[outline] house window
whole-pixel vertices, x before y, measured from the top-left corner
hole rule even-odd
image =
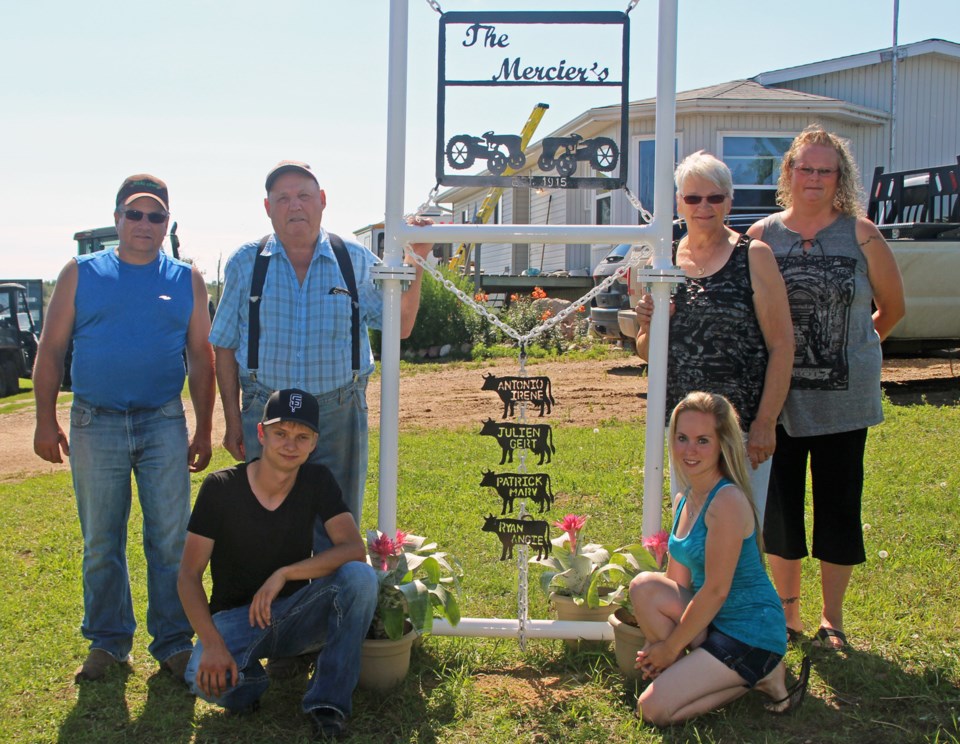
[[[611,196],[608,190],[597,195],[595,200],[594,221],[596,225],[611,225]]]
[[[655,140],[650,138],[636,140],[637,165],[638,183],[636,194],[645,208],[653,214],[654,208],[654,184],[655,162]],[[674,138],[674,164],[678,158],[678,139]],[[645,223],[641,215],[639,221],[641,225]]]
[[[794,138],[790,137],[756,134],[723,135],[721,144],[722,152],[721,158],[731,170],[735,189],[734,209],[774,208],[777,183],[783,158]]]

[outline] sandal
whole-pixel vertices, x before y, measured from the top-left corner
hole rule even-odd
[[[764,706],[765,710],[774,715],[785,715],[798,709],[805,698],[809,680],[811,661],[809,656],[804,656],[802,661],[800,674],[794,686],[788,689],[786,696],[780,700],[765,702]]]
[[[821,626],[818,630],[814,637],[813,645],[818,648],[822,648],[839,651],[847,649],[848,641],[843,631],[825,626]],[[839,640],[839,644],[835,643],[833,639]]]
[[[788,644],[799,645],[805,638],[803,631],[801,629],[797,629],[787,626],[786,631]]]

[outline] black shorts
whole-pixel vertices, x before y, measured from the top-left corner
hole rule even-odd
[[[806,437],[792,437],[778,425],[776,449],[773,459],[763,533],[766,552],[790,560],[807,557],[804,514],[807,464],[809,458],[813,507],[813,529],[812,554],[814,558],[840,565],[855,565],[865,561],[861,519],[861,500],[863,485],[863,461],[867,432],[866,428],[841,433]]]

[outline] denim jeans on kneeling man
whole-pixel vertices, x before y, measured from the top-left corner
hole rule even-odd
[[[302,707],[305,712],[322,707],[333,707],[348,717],[352,708],[352,694],[359,678],[361,646],[371,623],[377,600],[378,582],[373,569],[364,562],[347,562],[332,575],[316,579],[292,595],[276,599],[271,606],[271,623],[266,629],[249,625],[249,605],[217,612],[212,619],[239,669],[238,681],[220,697],[207,697],[199,688],[196,680],[203,649],[202,643],[198,640],[185,673],[185,678],[193,693],[206,700],[235,712],[243,711],[258,700],[269,686],[269,680],[259,659],[295,656],[323,646],[317,657],[315,669],[303,699]]]

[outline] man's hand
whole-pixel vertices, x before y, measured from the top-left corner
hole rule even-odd
[[[69,446],[67,437],[55,418],[52,424],[37,424],[35,431],[34,450],[37,455],[46,461],[53,463],[62,463],[61,451],[63,456],[69,457]]]
[[[242,425],[232,426],[228,423],[226,427],[222,443],[225,448],[238,462],[245,462],[245,451]]]
[[[238,682],[238,670],[236,662],[226,647],[222,642],[209,647],[204,645],[196,679],[197,685],[206,696],[213,698],[219,698]]]
[[[249,624],[264,629],[270,625],[271,619],[271,607],[272,603],[287,582],[281,570],[276,571],[267,579],[254,596],[251,602],[249,612]]]
[[[211,459],[212,453],[212,448],[210,436],[202,436],[196,433],[189,445],[188,454],[188,463],[190,472],[201,472],[207,467]]]
[[[421,258],[426,258],[433,248],[433,243],[415,243],[409,245],[408,248],[417,254]],[[432,218],[416,215],[412,215],[407,218],[407,223],[412,226],[416,226],[420,227],[434,225]]]

